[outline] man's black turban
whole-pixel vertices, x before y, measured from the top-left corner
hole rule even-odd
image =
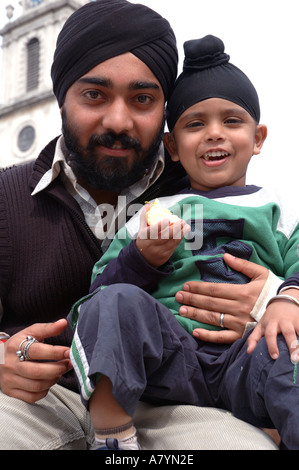
[[[127,52],[131,52],[147,65],[161,84],[166,100],[176,78],[178,57],[175,36],[167,20],[154,11],[144,5],[131,3],[125,0],[97,0],[86,4],[71,15],[66,22],[58,37],[51,72],[54,93],[61,107],[68,88],[78,79],[98,64],[108,59]]]
[[[229,62],[230,58],[224,51],[224,45],[221,39],[211,35],[208,35],[201,39],[187,41],[184,45],[185,58],[184,60],[183,71],[176,81],[172,94],[168,101],[167,118],[168,127],[171,132],[180,116],[186,109],[201,101],[211,98],[221,98],[235,103],[242,107],[254,118],[257,123],[260,119],[260,109],[258,95],[253,85],[246,75],[239,69]]]

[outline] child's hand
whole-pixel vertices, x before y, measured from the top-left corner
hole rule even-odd
[[[284,337],[290,352],[290,356],[294,362],[299,361],[297,337],[297,333],[299,333],[299,307],[287,300],[280,300],[270,304],[263,316],[251,334],[248,339],[248,353],[251,353],[255,348],[259,340],[260,340],[264,335],[267,343],[270,356],[275,360],[279,356],[279,352],[277,344],[277,335],[281,333]],[[294,293],[291,289],[283,293],[295,297]],[[298,291],[296,291],[297,296],[298,298]]]
[[[183,238],[192,229],[184,221],[180,219],[175,223],[170,225],[167,219],[149,226],[147,225],[146,212],[150,209],[150,205],[145,205],[140,218],[140,226],[136,242],[137,249],[139,250],[148,263],[155,267],[159,267],[167,262]]]

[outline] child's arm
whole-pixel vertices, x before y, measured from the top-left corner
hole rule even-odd
[[[90,289],[90,293],[94,292],[97,288],[117,283],[128,283],[133,284],[149,292],[156,286],[159,281],[170,274],[171,270],[167,269],[161,270],[158,268],[167,262],[172,253],[167,253],[165,261],[160,259],[156,262],[151,263],[147,260],[152,258],[156,254],[152,250],[156,243],[160,243],[159,238],[152,239],[145,239],[148,235],[147,231],[148,227],[146,221],[146,212],[144,209],[141,214],[140,227],[138,234],[140,238],[140,245],[130,238],[125,228],[121,229],[110,245],[108,249],[99,261],[94,265],[92,276],[92,283]],[[181,240],[181,232],[180,230],[178,234],[180,238],[173,240],[162,240],[162,242],[169,242],[174,250]],[[163,256],[165,256],[164,248],[162,243],[157,252],[163,251]],[[152,237],[156,232],[156,227],[152,225],[151,230]],[[159,224],[159,237],[161,236],[161,229]],[[174,226],[171,231],[172,235],[175,233]],[[166,235],[166,229],[162,234]]]
[[[136,246],[139,251],[147,262],[152,266],[157,268],[165,264],[169,259],[181,241],[191,228],[183,220],[179,219],[175,222],[170,224],[169,220],[165,219],[152,225],[148,225],[147,220],[147,212],[150,208],[150,206],[146,205],[141,213],[140,222],[140,226],[136,242]]]
[[[298,346],[297,333],[299,333],[299,307],[295,302],[283,298],[280,300],[276,300],[270,303],[261,319],[251,334],[248,339],[248,353],[251,353],[255,348],[259,340],[260,340],[264,335],[267,343],[270,356],[274,359],[277,359],[279,352],[277,345],[277,335],[281,333],[284,337],[289,349],[292,360],[295,362],[299,362]],[[299,290],[290,287],[282,292],[281,295],[288,295],[299,301]]]
[[[292,359],[294,352],[298,355],[297,338],[299,331],[299,263],[298,254],[299,232],[299,223],[295,223],[292,234],[287,237],[280,237],[279,247],[283,257],[283,276],[285,280],[278,289],[279,295],[269,301],[263,316],[248,339],[248,352],[252,352],[260,338],[264,335],[268,346],[269,353],[273,359],[277,358],[279,354],[277,343],[277,335],[282,334],[287,344]],[[282,296],[291,296],[285,298]]]

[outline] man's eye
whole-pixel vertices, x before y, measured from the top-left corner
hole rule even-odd
[[[136,101],[140,104],[149,104],[153,102],[153,98],[151,96],[147,95],[139,95],[138,97],[137,95]]]
[[[95,90],[90,90],[86,92],[85,91],[84,96],[92,100],[97,100],[101,95],[99,91]]]

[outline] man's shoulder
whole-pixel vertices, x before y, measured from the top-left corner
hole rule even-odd
[[[26,162],[22,164],[14,165],[0,169],[0,181],[12,181],[17,180],[25,182],[29,181],[31,177],[33,177],[32,182],[33,187],[41,177],[51,166],[53,160],[56,144],[59,137],[56,137],[42,150],[36,159]]]
[[[25,164],[14,165],[3,168],[0,169],[0,179],[3,180],[9,180],[15,178],[22,177],[22,178],[26,177],[26,175],[30,176],[34,165],[34,161],[29,161],[31,162],[23,163]]]

